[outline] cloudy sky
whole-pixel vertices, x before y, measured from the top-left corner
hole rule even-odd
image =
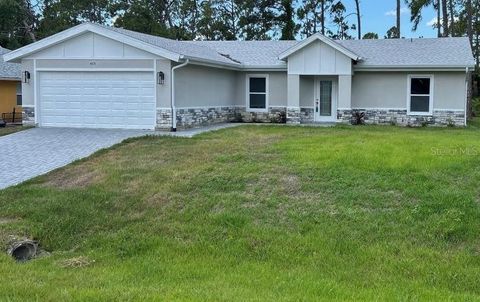
[[[387,30],[396,24],[396,0],[361,0],[362,18],[362,33],[373,32],[378,33],[382,39],[385,35]],[[423,11],[423,19],[416,32],[411,31],[412,25],[410,22],[410,12],[406,5],[402,9],[402,36],[407,38],[424,37],[436,37],[436,30],[432,26],[436,20],[436,14],[432,7]],[[347,7],[348,12],[354,12],[355,10],[354,0],[348,0],[344,2]],[[349,16],[350,23],[356,23],[356,15]]]

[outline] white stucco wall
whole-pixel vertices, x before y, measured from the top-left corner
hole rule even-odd
[[[456,73],[435,73],[434,84],[435,85],[434,92],[434,109],[451,109],[464,110],[465,105],[466,93],[466,74],[463,72]]]
[[[352,60],[339,51],[324,43],[319,41],[315,41],[288,57],[288,73],[291,74],[316,75],[352,75]]]
[[[100,59],[91,58],[87,59],[36,59],[36,65],[37,69],[47,68],[50,69],[79,69],[86,70],[105,69],[103,68],[112,69],[149,69],[153,70],[154,64],[153,65],[154,60],[150,59]]]
[[[34,71],[34,60],[30,60],[26,59],[28,60],[22,60],[21,66],[22,65],[21,70],[22,72],[27,71],[29,72],[31,77],[29,83],[24,83],[24,81],[22,81],[22,106],[27,107],[33,107],[34,105],[34,80],[35,76]]]
[[[352,81],[352,108],[379,108],[406,109],[408,90],[407,92],[408,74],[415,74],[434,75],[434,97],[433,104],[434,110],[451,109],[460,110],[464,110],[465,104],[465,84],[466,76],[464,72],[356,72]]]
[[[337,81],[338,97],[337,108],[351,108],[352,98],[352,76],[350,75],[342,75],[338,76]]]
[[[313,107],[314,105],[314,101],[315,95],[314,97],[315,77],[313,76],[300,76],[300,107]]]
[[[171,107],[171,61],[167,59],[157,59],[156,62],[156,72],[163,72],[165,76],[164,85],[156,85],[157,108],[167,108]]]
[[[237,79],[235,71],[195,65],[188,65],[175,71],[175,89],[176,105],[178,108],[207,107],[212,107],[233,106],[235,103],[235,99],[237,87]]]

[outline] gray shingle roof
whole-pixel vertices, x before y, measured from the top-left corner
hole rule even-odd
[[[468,38],[455,38],[413,39],[350,40],[340,40],[334,41],[363,58],[356,66],[361,67],[420,67],[469,67],[475,64]],[[123,29],[103,26],[114,31],[164,49],[190,58],[243,67],[253,66],[258,67],[277,67],[286,66],[285,62],[277,59],[281,53],[294,46],[301,41],[178,41]]]
[[[351,50],[364,59],[356,66],[364,66],[368,67],[381,66],[391,66],[395,67],[414,66],[440,66],[444,67],[453,66],[473,66],[475,63],[468,38],[459,37],[461,38],[397,39],[369,40],[345,40],[336,42]]]
[[[238,62],[235,62],[223,56],[209,48],[202,45],[193,44],[186,41],[179,41],[156,36],[140,33],[124,29],[111,27],[105,27],[117,32],[123,34],[141,41],[184,56],[192,57],[216,62],[229,64],[240,65]]]
[[[0,46],[0,79],[20,79],[21,77],[21,64],[13,63],[8,63],[4,62],[3,57],[3,55],[11,51]]]
[[[190,41],[189,44],[205,46],[220,53],[227,54],[233,59],[240,62],[245,65],[252,66],[277,66],[275,65],[284,66],[285,62],[278,59],[278,56],[287,49],[296,45],[299,41]]]

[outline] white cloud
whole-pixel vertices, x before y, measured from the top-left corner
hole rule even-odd
[[[436,17],[433,18],[429,21],[426,23],[426,26],[430,27],[437,26],[438,22]],[[460,19],[457,17],[455,17],[454,20],[456,22]],[[443,22],[443,18],[440,19],[440,24],[444,23]],[[451,25],[451,21],[449,18],[449,25]]]
[[[392,9],[394,10],[387,11],[385,14],[385,16],[392,16],[396,17],[396,9]],[[409,8],[405,7],[403,7],[400,9],[400,13],[401,15],[406,14],[410,12]]]
[[[426,26],[431,27],[437,25],[438,22],[436,17],[434,18],[433,18],[425,24],[428,25]]]

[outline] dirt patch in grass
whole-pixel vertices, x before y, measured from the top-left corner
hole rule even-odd
[[[79,164],[68,169],[64,169],[54,172],[47,176],[47,180],[42,184],[43,186],[59,188],[60,189],[83,188],[100,182],[105,179],[105,174],[99,170],[94,168],[90,165],[84,164]]]
[[[162,207],[170,202],[170,198],[168,194],[165,193],[167,192],[162,191],[160,192],[154,193],[154,194],[146,198],[145,203],[149,208],[155,208]]]
[[[96,262],[94,261],[96,260],[92,260],[87,257],[83,256],[78,256],[80,257],[76,257],[68,259],[58,262],[59,266],[63,268],[80,268],[89,266]]]
[[[300,193],[301,191],[301,185],[300,180],[298,176],[293,174],[287,174],[289,175],[284,175],[281,179],[281,183],[283,191],[285,191],[286,194],[291,195],[296,195]]]
[[[13,218],[0,217],[0,225],[2,225],[14,223],[18,221],[19,221],[19,219]]]
[[[294,174],[284,173],[278,173],[278,171],[271,171],[261,175],[257,178],[253,179],[247,183],[247,187],[246,194],[254,196],[263,193],[269,195],[276,193],[285,194],[289,196],[296,196],[301,193],[301,181],[298,176]]]

